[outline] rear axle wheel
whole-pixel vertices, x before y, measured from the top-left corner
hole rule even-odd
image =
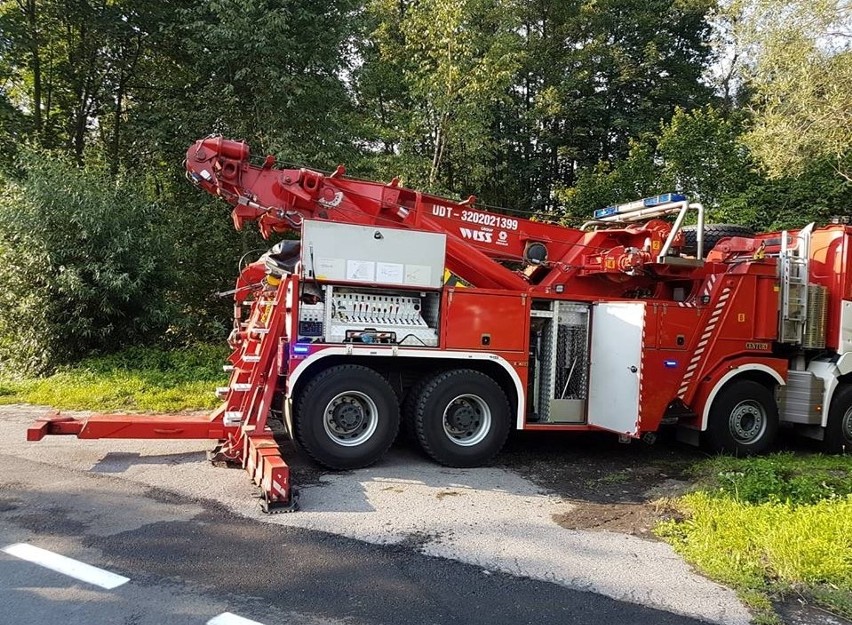
[[[502,447],[508,435],[511,423],[509,403],[504,392],[492,378],[478,371],[467,369],[457,369],[440,373],[427,382],[422,388],[415,404],[415,427],[418,440],[424,451],[436,461],[447,466],[472,467],[481,465],[492,459]]]
[[[378,461],[392,444],[399,430],[400,418],[397,397],[387,380],[374,370],[360,365],[338,365],[319,373],[302,390],[296,399],[293,419],[296,440],[314,460],[327,467],[340,470],[365,467]]]

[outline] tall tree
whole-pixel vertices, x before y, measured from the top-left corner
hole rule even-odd
[[[736,26],[734,32],[738,45],[748,53],[743,75],[753,91],[754,126],[745,140],[772,177],[803,171],[811,162],[824,158],[833,160],[838,174],[852,183],[852,116],[849,103],[852,99],[852,4],[847,0],[740,0],[732,3],[728,10]]]
[[[73,154],[78,164],[82,164],[84,153],[90,143],[101,143],[113,165],[113,173],[117,172],[121,156],[120,149],[122,126],[130,93],[130,85],[138,76],[139,62],[152,40],[152,33],[160,26],[152,19],[161,13],[160,9],[140,0],[118,0],[95,2],[73,2],[69,0],[5,0],[0,5],[0,23],[9,40],[9,79],[21,110],[27,111],[34,131],[33,137],[45,147],[62,147]]]
[[[431,188],[458,191],[482,184],[489,176],[495,150],[492,129],[496,122],[495,107],[504,100],[519,64],[519,43],[514,3],[505,0],[497,3],[484,0],[375,0],[367,5],[374,29],[364,47],[365,64],[358,74],[359,98],[362,106],[378,117],[382,128],[374,135],[382,141],[381,152],[401,155],[411,182]]]

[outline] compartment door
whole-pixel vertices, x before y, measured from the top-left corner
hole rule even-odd
[[[589,392],[588,403],[588,424],[625,435],[638,435],[642,348],[645,311],[643,302],[598,303],[592,307]]]

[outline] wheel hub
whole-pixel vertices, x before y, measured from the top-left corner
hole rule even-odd
[[[328,403],[324,412],[324,428],[327,435],[336,443],[345,446],[356,446],[368,440],[375,431],[378,423],[378,411],[374,401],[368,395],[355,391],[349,391],[336,396]]]
[[[846,441],[852,441],[852,406],[846,412],[841,423],[841,432]]]
[[[449,407],[447,417],[447,423],[451,429],[462,432],[466,432],[476,425],[479,415],[475,408],[463,400],[459,400]]]
[[[732,411],[729,420],[730,431],[734,438],[740,442],[749,443],[755,441],[762,435],[766,428],[767,419],[763,407],[759,404],[751,400],[747,400],[739,403]]]
[[[463,447],[470,447],[481,443],[488,435],[491,429],[491,411],[487,403],[482,397],[472,395],[461,395],[450,401],[443,413],[443,427],[445,435],[454,443]]]
[[[336,425],[343,430],[351,430],[357,428],[364,420],[364,411],[359,405],[347,402],[338,405],[334,408],[332,417]]]

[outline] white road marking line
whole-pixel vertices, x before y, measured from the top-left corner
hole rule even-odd
[[[109,590],[113,589],[131,580],[127,578],[110,572],[26,543],[18,543],[4,547],[2,551],[13,556],[36,564],[57,572],[100,587]]]
[[[231,613],[225,612],[207,621],[206,625],[263,625],[263,624],[253,620],[247,619]]]

